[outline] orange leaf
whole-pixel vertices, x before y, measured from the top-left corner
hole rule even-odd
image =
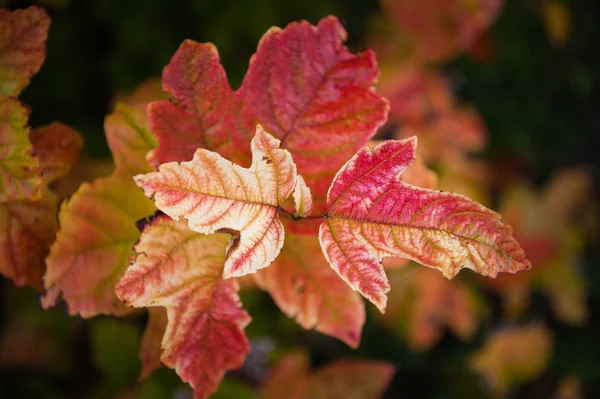
[[[17,286],[31,286],[40,291],[42,290],[42,277],[45,271],[45,259],[55,238],[58,225],[56,218],[57,204],[57,198],[50,192],[45,192],[43,197],[39,200],[34,202],[22,201],[11,201],[0,204],[0,260],[0,273],[13,280]]]
[[[464,266],[486,276],[496,276],[498,272],[515,272],[532,267],[512,235],[512,229],[500,221],[500,215],[461,195],[420,188],[402,182],[399,178],[415,160],[416,138],[400,141],[388,141],[372,149],[366,147],[360,150],[337,174],[328,193],[328,209],[326,221],[321,224],[319,235],[324,254],[332,266],[347,283],[371,301],[383,312],[387,301],[386,294],[390,288],[381,263],[383,257],[394,256],[408,258],[427,266],[439,269],[448,278],[453,278]]]
[[[68,305],[69,315],[79,314],[83,317],[90,317],[99,313],[120,315],[129,311],[114,294],[114,286],[121,276],[127,266],[132,247],[139,237],[139,233],[135,225],[136,221],[155,212],[152,202],[146,199],[128,175],[113,175],[106,178],[99,179],[90,184],[84,183],[70,199],[62,204],[59,216],[60,228],[55,242],[47,259],[47,270],[43,280],[47,291],[42,300],[42,307],[47,308],[55,305],[61,292]]]
[[[488,337],[481,348],[471,359],[471,367],[484,377],[487,384],[491,391],[501,396],[505,395],[509,388],[516,384],[528,381],[536,377],[544,370],[549,359],[552,346],[552,337],[550,331],[540,324],[532,324],[527,326],[502,330]]]
[[[67,175],[72,169],[78,161],[80,153],[83,147],[83,139],[77,131],[62,123],[58,122],[54,122],[48,125],[34,129],[30,132],[30,139],[32,143],[41,168],[44,181],[48,184],[52,183],[56,180]]]
[[[345,284],[331,268],[323,257],[316,236],[296,235],[288,233],[282,251],[273,264],[254,275],[257,284],[270,293],[277,304],[287,316],[294,318],[305,329],[314,329],[342,340],[352,347],[358,347],[360,340],[361,330],[365,320],[364,304],[358,294]]]
[[[279,148],[280,142],[258,126],[251,144],[253,159],[251,167],[246,169],[232,163],[216,153],[202,149],[197,150],[192,161],[179,163],[174,162],[162,164],[158,171],[134,177],[137,183],[148,197],[153,198],[158,209],[175,219],[184,218],[192,230],[202,233],[227,232],[233,236],[228,250],[224,268],[224,278],[236,277],[255,272],[269,265],[282,250],[284,234],[283,226],[278,216],[279,205],[292,194],[296,183],[296,167],[289,152]]]
[[[241,307],[237,293],[236,281],[222,279],[228,236],[223,234],[203,235],[188,229],[185,223],[175,221],[165,216],[159,216],[146,227],[135,249],[138,254],[135,263],[129,267],[116,288],[117,295],[131,307],[166,306],[168,321],[162,344],[163,352],[161,358],[162,363],[176,370],[180,377],[194,388],[196,398],[205,398],[215,391],[227,370],[240,368],[249,349],[248,341],[242,329],[250,322],[250,317]]]
[[[462,282],[457,280],[448,280],[436,271],[412,264],[401,269],[388,272],[391,288],[389,296],[389,304],[384,315],[379,315],[383,323],[391,329],[398,331],[404,336],[413,350],[418,351],[427,350],[438,342],[442,337],[445,327],[449,328],[458,338],[465,340],[471,338],[475,332],[479,322],[480,312],[479,304],[474,292]]]
[[[168,322],[166,309],[162,307],[150,307],[148,310],[148,322],[142,338],[140,349],[140,359],[142,363],[142,368],[140,374],[140,379],[144,379],[157,369],[161,367],[160,359],[162,352],[161,342],[165,333],[166,327]]]
[[[50,19],[43,9],[33,6],[23,10],[10,11],[0,8],[0,96],[18,96],[23,89],[28,85],[31,78],[40,68],[44,60],[46,53],[45,43],[50,23]]]
[[[340,360],[329,364],[310,374],[309,369],[309,358],[302,352],[293,352],[282,359],[271,373],[261,389],[261,398],[270,399],[288,398],[293,399],[379,399],[393,376],[394,370],[392,365],[385,362],[354,360]]]

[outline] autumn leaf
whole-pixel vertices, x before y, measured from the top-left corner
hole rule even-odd
[[[166,330],[167,322],[168,322],[166,309],[162,307],[150,307],[148,310],[148,322],[142,338],[140,349],[140,359],[142,363],[142,368],[140,374],[140,379],[144,379],[157,369],[161,367],[160,359],[162,352],[162,339]]]
[[[472,368],[483,376],[490,390],[499,395],[504,396],[510,387],[533,379],[539,375],[545,368],[549,359],[552,347],[552,337],[547,328],[540,324],[531,324],[527,326],[503,329],[488,337],[481,348],[471,357],[470,362]]]
[[[0,9],[0,96],[18,96],[23,89],[28,85],[31,78],[40,68],[44,60],[46,53],[45,43],[50,23],[50,19],[43,9],[33,6],[23,10],[10,11],[5,9]]]
[[[6,97],[0,99],[0,203],[13,200],[35,200],[40,198],[41,194],[40,190],[42,183],[38,160],[32,156],[32,146],[28,138],[29,130],[27,123],[29,112],[26,107],[15,99]]]
[[[277,399],[285,397],[292,399],[379,399],[392,378],[394,371],[393,366],[388,363],[375,361],[353,360],[339,360],[329,364],[312,373],[309,369],[309,358],[302,352],[293,352],[281,360],[277,365],[261,388],[262,399]]]
[[[463,268],[469,268],[480,274],[494,277],[500,272],[515,272],[532,267],[512,235],[512,229],[500,221],[500,215],[461,195],[420,188],[402,182],[399,177],[415,161],[416,138],[400,141],[389,141],[374,148],[363,148],[339,171],[328,193],[328,210],[325,221],[321,224],[319,235],[324,254],[334,269],[348,284],[372,302],[383,312],[386,305],[386,294],[390,288],[381,263],[382,257],[393,256],[408,258],[427,266],[439,269],[448,278],[452,278]]]
[[[186,40],[180,47],[163,73],[163,89],[174,99],[155,102],[148,107],[152,131],[158,138],[158,147],[147,157],[154,167],[166,162],[190,160],[198,147],[211,150],[234,162],[246,165],[250,157],[246,144],[254,134],[255,126],[259,124],[281,141],[283,147],[290,151],[315,200],[314,213],[322,213],[326,210],[325,193],[335,173],[344,162],[373,135],[385,121],[388,109],[387,101],[375,93],[373,86],[379,74],[373,51],[367,51],[357,54],[350,53],[343,44],[347,34],[338,20],[332,16],[322,19],[316,27],[305,21],[291,23],[285,29],[271,28],[261,39],[240,89],[232,93],[214,46]]]
[[[442,61],[454,56],[457,52],[469,49],[482,32],[489,27],[499,13],[503,0],[425,0],[418,3],[407,2],[396,0],[381,0],[384,8],[396,22],[401,30],[407,33],[414,40],[415,54],[416,58],[423,61]]]
[[[364,304],[358,294],[345,284],[331,268],[322,255],[317,237],[287,233],[282,252],[269,267],[258,272],[254,276],[258,285],[269,292],[277,304],[287,316],[293,318],[305,329],[313,329],[338,338],[354,348],[359,345],[361,332],[365,319]]]
[[[100,313],[120,315],[127,312],[128,308],[118,300],[114,293],[114,286],[126,269],[133,244],[138,240],[139,232],[135,225],[136,221],[155,212],[153,205],[143,194],[128,175],[113,175],[90,183],[84,183],[70,199],[62,204],[59,216],[60,229],[47,260],[47,269],[44,279],[44,285],[47,291],[42,300],[42,305],[45,309],[56,304],[61,293],[68,306],[69,315],[79,314],[83,317],[90,317]]]
[[[461,340],[466,340],[472,337],[478,326],[482,311],[481,300],[472,289],[459,279],[449,280],[434,270],[411,264],[388,272],[391,288],[389,296],[389,304],[385,313],[378,316],[384,325],[393,331],[397,331],[408,343],[412,350],[420,352],[429,349],[441,339],[446,327]]]
[[[46,184],[52,183],[58,179],[67,175],[78,161],[80,153],[83,148],[83,139],[77,131],[62,123],[55,122],[48,125],[31,130],[30,139],[35,151],[36,157],[39,161],[42,172],[43,179]]]
[[[46,265],[45,259],[56,236],[58,225],[56,218],[58,197],[45,186],[58,178],[68,174],[76,163],[83,145],[83,141],[79,133],[65,125],[59,123],[55,123],[33,130],[30,134],[34,149],[44,176],[40,198],[34,201],[22,200],[16,200],[0,203],[0,250],[0,273],[13,280],[17,286],[31,286],[38,291],[42,291],[42,277],[45,271]]]
[[[42,277],[45,271],[45,259],[55,238],[58,225],[56,218],[57,197],[47,190],[41,199],[34,201],[10,201],[0,204],[0,260],[0,273],[13,281],[18,287],[31,286],[40,291],[42,290]]]
[[[132,93],[117,103],[114,111],[105,118],[104,128],[106,133],[106,138],[115,162],[115,169],[117,173],[127,173],[133,175],[153,170],[146,159],[147,154],[157,146],[157,139],[150,131],[148,118],[146,110],[148,103],[164,97],[156,81],[150,80],[143,83]]]
[[[574,167],[562,171],[553,176],[543,190],[538,191],[529,186],[522,184],[507,189],[500,207],[501,212],[516,230],[518,239],[534,265],[533,270],[529,273],[512,276],[504,276],[496,280],[483,279],[486,287],[501,294],[504,303],[505,313],[511,317],[519,316],[528,306],[532,290],[542,291],[548,298],[557,318],[564,322],[578,326],[585,322],[588,312],[585,298],[587,294],[587,284],[579,268],[579,258],[586,239],[586,231],[593,227],[586,224],[595,219],[592,214],[594,209],[591,199],[591,178],[586,168]]]
[[[190,230],[185,223],[175,221],[163,215],[156,218],[146,226],[140,240],[135,247],[137,254],[136,262],[129,267],[116,288],[117,294],[127,305],[137,307],[162,306],[167,309],[168,322],[162,342],[163,352],[161,356],[162,363],[176,370],[180,377],[194,388],[196,398],[206,398],[216,390],[226,371],[241,367],[250,347],[243,330],[250,321],[248,314],[242,309],[237,293],[237,284],[233,279],[223,280],[222,275],[228,241],[227,234],[203,235]]]
[[[179,163],[175,162],[162,164],[158,171],[134,177],[137,183],[148,197],[153,198],[158,209],[175,219],[184,218],[192,230],[206,234],[221,232],[230,233],[233,237],[227,252],[224,268],[224,278],[236,277],[255,272],[269,265],[279,253],[283,245],[284,233],[283,226],[278,216],[279,205],[292,194],[296,183],[296,167],[289,152],[279,148],[280,142],[258,126],[251,144],[253,160],[248,170],[230,162],[214,152],[202,149],[197,150],[192,161]]]

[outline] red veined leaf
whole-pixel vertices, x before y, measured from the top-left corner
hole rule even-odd
[[[43,179],[47,185],[52,183],[56,180],[67,175],[72,169],[78,161],[80,153],[83,148],[83,139],[77,131],[62,123],[58,122],[54,122],[48,125],[34,129],[30,132],[30,139],[35,150],[36,157],[39,161],[42,172]]]
[[[305,329],[313,329],[338,338],[354,348],[359,345],[361,332],[365,319],[364,305],[360,296],[343,282],[331,268],[323,257],[317,237],[287,233],[282,251],[272,265],[254,275],[257,284],[270,293],[277,304],[287,316],[294,318]]]
[[[42,277],[45,271],[45,259],[55,238],[58,225],[56,218],[57,204],[57,197],[45,189],[43,197],[36,201],[10,201],[0,204],[0,273],[14,281],[16,286],[31,286],[40,291],[42,290]]]
[[[386,294],[390,288],[381,263],[382,257],[393,256],[408,258],[427,266],[439,269],[448,278],[452,278],[463,268],[469,268],[480,274],[494,277],[500,272],[515,272],[532,267],[512,235],[512,229],[500,221],[500,215],[461,195],[416,187],[403,182],[398,178],[415,160],[416,138],[400,141],[388,141],[372,149],[366,147],[358,151],[337,174],[328,193],[328,210],[326,220],[321,224],[319,235],[324,254],[332,266],[347,283],[371,301],[383,312],[386,305]]]
[[[325,193],[337,169],[376,132],[377,128],[385,122],[388,108],[387,101],[375,93],[373,86],[378,76],[374,53],[370,51],[352,54],[342,45],[347,35],[337,18],[331,16],[321,20],[316,27],[305,21],[291,23],[284,29],[272,28],[262,38],[240,89],[232,92],[213,45],[185,41],[164,70],[163,79],[164,90],[172,95],[173,100],[152,103],[149,107],[151,129],[158,136],[159,147],[149,154],[150,163],[156,166],[164,162],[190,160],[197,148],[206,148],[243,165],[251,157],[245,145],[252,136],[256,125],[260,124],[282,142],[282,146],[291,152],[315,199],[315,213],[325,212]]]
[[[306,353],[297,351],[290,354],[282,359],[271,373],[261,389],[261,398],[268,399],[278,399],[284,397],[294,399],[375,399],[380,398],[393,376],[394,370],[392,365],[386,362],[354,360],[340,360],[329,364],[312,373],[309,369],[310,364]]]
[[[547,328],[540,324],[531,324],[526,326],[505,329],[488,336],[482,347],[471,357],[470,362],[472,368],[483,376],[490,390],[499,396],[505,396],[511,386],[528,381],[538,376],[545,368],[550,357],[553,338]]]
[[[42,182],[40,169],[38,160],[32,156],[32,145],[28,139],[29,129],[27,123],[29,112],[27,108],[16,99],[5,97],[0,99],[0,203],[15,200],[35,200],[40,198]]]
[[[61,293],[68,305],[69,315],[79,314],[83,317],[90,317],[100,313],[120,315],[127,312],[128,308],[118,300],[114,293],[114,286],[126,269],[133,245],[139,237],[139,232],[135,225],[136,221],[153,213],[154,209],[153,205],[136,186],[131,177],[127,175],[114,175],[99,179],[90,184],[84,183],[70,199],[62,204],[59,215],[60,229],[47,260],[47,269],[44,279],[44,285],[47,291],[42,300],[42,307],[47,308],[56,304]]]
[[[243,330],[250,321],[249,315],[242,309],[237,293],[237,284],[233,279],[222,280],[223,266],[228,243],[228,236],[224,234],[203,235],[190,230],[185,223],[175,221],[163,215],[156,218],[147,226],[135,247],[137,254],[136,263],[130,266],[116,288],[117,295],[131,307],[164,306],[167,310],[168,322],[162,342],[163,352],[161,356],[162,363],[176,370],[180,377],[194,388],[196,398],[205,398],[215,391],[227,370],[241,367],[250,347]]]
[[[191,160],[197,148],[203,148],[218,152],[223,156],[235,162],[239,160],[232,148],[232,139],[241,143],[247,143],[252,134],[235,139],[239,132],[237,110],[238,106],[219,60],[218,52],[212,43],[201,44],[187,39],[181,45],[163,72],[163,90],[171,96],[173,100],[163,100],[150,103],[148,109],[151,131],[157,136],[158,147],[148,154],[148,162],[155,167],[163,163],[176,161],[180,162]],[[244,148],[242,152],[248,156],[248,150]]]
[[[435,270],[424,268],[413,263],[391,271],[387,267],[391,288],[389,295],[389,304],[385,313],[378,316],[384,325],[400,334],[414,351],[424,351],[436,344],[442,337],[447,326],[459,339],[466,340],[472,337],[476,330],[482,313],[481,299],[477,296],[476,292],[458,279],[448,280]]]
[[[148,310],[148,321],[145,329],[140,348],[140,359],[142,363],[142,368],[140,374],[140,379],[144,379],[157,369],[161,367],[160,359],[162,352],[162,347],[161,343],[166,330],[168,319],[166,309],[162,307],[150,307]]]
[[[153,198],[158,209],[175,219],[184,218],[192,230],[202,233],[227,232],[233,235],[225,261],[224,278],[236,277],[255,272],[269,265],[279,253],[283,245],[284,231],[278,215],[279,205],[292,194],[296,183],[296,167],[289,152],[279,148],[280,141],[274,138],[258,126],[251,143],[253,159],[249,170],[234,164],[211,151],[198,149],[190,162],[161,164],[158,171],[134,177],[137,183],[148,197]]]
[[[5,9],[0,9],[0,96],[18,96],[23,89],[28,85],[31,78],[40,68],[45,58],[46,52],[45,43],[50,23],[50,19],[43,9],[33,6],[23,10],[10,11]]]

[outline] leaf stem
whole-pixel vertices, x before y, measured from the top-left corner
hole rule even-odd
[[[300,216],[297,214],[287,210],[281,207],[277,207],[278,211],[289,218],[293,220],[310,220],[325,219],[327,215],[318,215]]]

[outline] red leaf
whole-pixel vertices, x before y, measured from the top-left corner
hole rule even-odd
[[[382,257],[393,256],[409,258],[430,267],[437,268],[448,278],[454,277],[460,269],[466,267],[486,276],[496,276],[498,272],[515,272],[532,267],[512,235],[511,228],[500,221],[500,215],[461,195],[414,187],[403,182],[398,178],[415,160],[416,138],[402,141],[389,141],[373,149],[363,148],[339,171],[328,193],[329,208],[326,221],[321,225],[319,236],[324,254],[332,266],[347,283],[374,303],[383,313],[386,303],[386,293],[390,288],[381,263]]]
[[[294,318],[305,329],[314,329],[342,340],[352,347],[358,347],[360,340],[361,330],[365,320],[364,304],[358,294],[345,284],[331,268],[323,257],[316,236],[296,235],[288,233],[281,253],[272,264],[254,275],[258,285],[269,292],[277,304],[287,316]]]
[[[260,124],[282,141],[282,146],[291,152],[315,199],[315,213],[325,212],[325,193],[337,169],[362,145],[368,140],[385,121],[388,108],[387,101],[375,93],[373,87],[378,75],[374,53],[369,50],[359,54],[351,54],[343,45],[346,33],[336,17],[326,17],[315,28],[305,21],[292,23],[284,29],[272,28],[261,39],[241,88],[236,93],[232,93],[213,45],[185,41],[164,71],[163,80],[164,89],[174,97],[173,101],[163,101],[151,104],[149,108],[152,130],[158,136],[159,146],[148,158],[153,165],[171,161],[188,161],[197,148],[208,148],[231,160],[242,164],[250,158],[245,144],[252,138],[256,124]]]
[[[116,288],[117,295],[131,307],[163,306],[167,308],[168,323],[162,343],[163,351],[161,361],[167,366],[175,369],[182,379],[195,388],[195,398],[205,398],[215,391],[227,370],[241,367],[245,356],[250,350],[243,328],[250,322],[250,317],[241,307],[237,293],[237,283],[233,280],[222,280],[222,275],[228,236],[224,234],[203,235],[188,229],[185,223],[175,221],[165,216],[159,216],[151,224],[147,225],[135,249],[138,254],[136,261],[127,271]]]

